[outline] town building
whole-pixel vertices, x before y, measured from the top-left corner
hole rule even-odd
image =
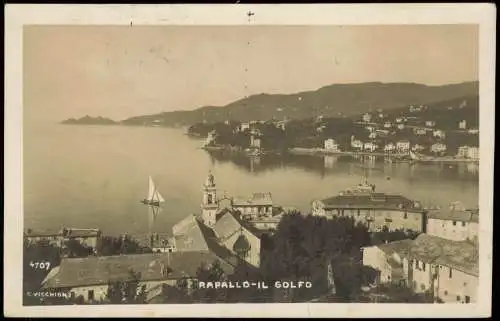
[[[387,152],[392,152],[396,150],[396,145],[391,142],[387,143],[384,147],[384,151]]]
[[[363,253],[363,265],[372,267],[374,269],[378,272],[376,279],[376,284],[389,284],[389,283],[406,286],[408,275],[405,274],[403,263],[403,259],[408,256],[408,252],[412,242],[413,241],[408,239],[398,241],[372,246],[365,247],[362,249]]]
[[[426,135],[427,132],[426,129],[422,128],[415,128],[414,131],[415,134],[420,136],[425,135]]]
[[[371,132],[369,135],[369,139],[375,139],[377,137],[377,133],[375,132]]]
[[[132,279],[132,272],[139,277],[139,287],[144,289],[147,293],[159,285],[165,284],[175,287],[181,279],[187,282],[188,287],[192,288],[197,275],[197,269],[204,264],[210,264],[217,260],[221,262],[221,266],[225,273],[233,274],[236,264],[236,260],[231,264],[209,251],[195,251],[191,252],[178,252],[162,254],[142,254],[107,256],[91,256],[83,258],[63,258],[58,266],[53,268],[42,282],[42,290],[67,292],[73,298],[81,297],[85,303],[95,303],[106,300],[110,281],[126,281]]]
[[[425,210],[421,207],[420,203],[409,199],[401,195],[381,193],[375,192],[375,186],[365,183],[358,186],[352,190],[347,190],[335,196],[321,200],[316,200],[312,202],[312,214],[329,218],[336,217],[352,217],[356,222],[360,222],[366,225],[370,231],[381,231],[385,229],[391,231],[400,229],[418,232],[423,232],[425,228]]]
[[[434,130],[433,132],[433,136],[441,139],[444,139],[446,136],[445,132],[442,130]]]
[[[429,120],[425,121],[425,126],[430,127],[434,127],[436,124],[436,122],[432,120]]]
[[[377,150],[378,149],[378,145],[373,142],[366,142],[364,145],[364,150],[366,151],[373,152]]]
[[[479,213],[478,209],[467,209],[461,204],[456,202],[456,203],[451,204],[450,208],[445,210],[433,210],[428,212],[427,217],[426,232],[431,235],[455,241],[463,241],[467,240],[472,241],[477,241],[479,226]]]
[[[436,153],[437,154],[446,152],[447,148],[448,147],[444,144],[442,143],[436,143],[432,145],[430,149],[432,153]]]
[[[258,192],[252,194],[250,198],[234,198],[232,202],[232,208],[235,210],[240,212],[244,218],[255,218],[259,216],[269,216],[273,214],[274,205],[273,204],[272,194],[268,192]]]
[[[29,228],[24,234],[24,238],[29,242],[35,243],[41,242],[48,245],[52,245],[62,248],[63,255],[65,251],[65,243],[71,240],[75,240],[84,246],[93,249],[95,252],[102,233],[99,229],[87,228],[63,228],[57,232],[37,231],[33,231]]]
[[[213,131],[209,132],[207,137],[204,143],[204,146],[209,146],[214,144],[215,142],[216,136],[217,134],[215,130],[211,130]]]
[[[250,129],[250,123],[248,122],[242,122],[238,127],[240,132],[243,132]]]
[[[411,150],[415,152],[419,152],[424,150],[426,149],[425,146],[418,144],[414,144],[411,149]]]
[[[459,148],[458,146],[457,153],[457,157],[464,158],[466,158],[468,153],[469,146],[460,146]]]
[[[375,131],[377,129],[373,126],[366,126],[365,129],[370,132],[370,133]]]
[[[399,117],[395,119],[395,122],[397,123],[401,123],[405,120],[401,117]]]
[[[351,138],[351,146],[353,149],[362,150],[364,145],[362,141],[361,140],[357,140],[353,138],[355,137],[353,135]]]
[[[478,160],[479,160],[479,147],[473,146],[468,148],[467,157],[471,159]]]
[[[447,303],[473,303],[477,301],[478,279],[479,272],[478,265],[478,249],[477,244],[470,242],[449,240],[423,233],[414,240],[405,240],[369,247],[363,248],[363,264],[375,268],[378,272],[380,283],[396,282],[400,284],[406,283],[415,293],[430,293],[435,299]]]
[[[402,130],[405,128],[405,125],[401,123],[399,124],[397,124],[397,129]]]
[[[329,152],[339,152],[339,145],[335,140],[330,138],[330,139],[325,140],[324,145],[325,150]]]
[[[391,128],[392,127],[392,123],[388,121],[387,120],[384,124],[384,128]]]
[[[475,128],[472,128],[468,130],[468,133],[471,134],[479,134],[479,129]]]
[[[465,120],[463,120],[459,122],[458,127],[460,129],[464,129],[464,131],[467,127],[467,121]]]
[[[406,140],[403,140],[396,142],[396,150],[401,153],[408,153],[410,150],[410,141]]]
[[[364,122],[370,122],[372,118],[371,114],[367,113],[365,113],[362,118]]]

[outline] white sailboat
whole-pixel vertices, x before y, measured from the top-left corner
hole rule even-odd
[[[149,177],[149,186],[148,195],[145,199],[141,201],[142,203],[147,205],[159,207],[161,204],[165,202],[164,198],[162,197],[152,179],[150,175]]]

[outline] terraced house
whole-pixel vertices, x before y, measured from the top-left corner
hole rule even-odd
[[[415,292],[419,293],[428,292],[437,300],[447,303],[473,303],[477,301],[478,278],[479,274],[478,257],[478,248],[476,243],[465,241],[453,241],[423,233],[414,240],[404,240],[363,248],[363,264],[372,267],[378,271],[379,276],[378,283],[390,283],[405,284]]]

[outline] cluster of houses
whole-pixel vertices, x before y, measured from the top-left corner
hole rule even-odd
[[[366,112],[362,117],[362,121],[357,123],[361,125],[368,131],[368,141],[363,141],[352,137],[350,147],[354,150],[371,152],[380,151],[387,153],[396,153],[407,154],[410,150],[414,152],[419,152],[428,151],[433,154],[440,155],[446,153],[448,148],[444,141],[446,137],[446,131],[436,128],[436,121],[432,120],[423,120],[414,116],[403,116],[390,120],[380,110],[374,115]],[[404,130],[412,134],[417,141],[419,137],[425,136],[431,138],[434,143],[426,145],[416,143],[411,145],[409,140],[391,141],[390,136],[394,135],[399,131]],[[474,159],[478,159],[478,146],[461,146],[457,153],[457,157],[461,157]],[[467,128],[467,120],[460,120],[457,124],[456,132],[461,132],[476,135],[480,132],[477,128]],[[410,113],[422,111],[427,109],[425,105],[415,106],[411,105],[409,108]],[[466,106],[466,102],[462,102],[458,108],[462,108]],[[385,141],[385,144],[381,144],[380,141]]]
[[[106,298],[109,281],[123,281],[131,277],[131,271],[139,274],[139,286],[145,290],[149,301],[153,300],[170,289],[174,288],[181,282],[186,282],[189,291],[196,285],[197,269],[202,265],[209,266],[217,260],[227,275],[232,275],[237,267],[245,266],[250,274],[259,268],[260,262],[261,239],[263,235],[276,227],[286,210],[273,204],[271,193],[255,193],[249,198],[218,197],[214,177],[210,172],[203,186],[203,194],[200,214],[189,215],[173,226],[171,236],[155,234],[151,235],[150,244],[153,253],[112,256],[92,256],[81,258],[63,258],[58,266],[52,269],[42,283],[42,289],[67,292],[72,297],[80,297],[85,302],[97,302]]]
[[[369,230],[375,232],[380,231],[409,230],[420,233],[415,240],[408,239],[363,248],[363,265],[373,267],[378,273],[377,284],[390,283],[409,287],[416,293],[431,293],[436,302],[472,303],[477,301],[478,279],[478,242],[479,210],[466,208],[458,202],[453,203],[447,210],[426,210],[417,202],[396,194],[377,193],[373,185],[361,184],[355,188],[344,191],[339,195],[322,200],[317,200],[312,203],[312,214],[328,217],[348,216],[359,222],[368,226]]]

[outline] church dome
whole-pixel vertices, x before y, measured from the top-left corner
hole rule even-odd
[[[251,248],[251,246],[248,240],[245,235],[241,234],[236,241],[233,246],[233,250],[237,253],[240,254],[244,254],[248,252]]]

